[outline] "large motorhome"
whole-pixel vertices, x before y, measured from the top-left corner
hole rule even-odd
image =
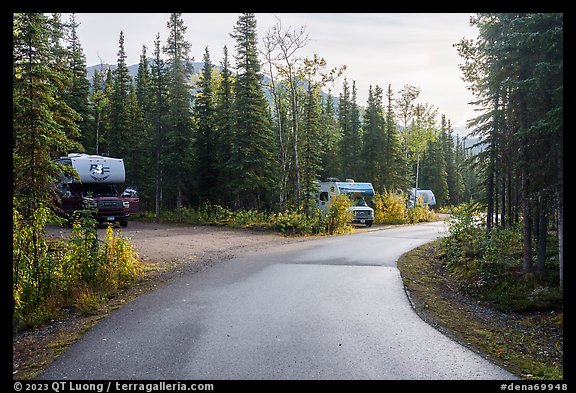
[[[75,211],[87,209],[91,209],[95,211],[94,217],[99,224],[116,223],[125,228],[128,224],[128,219],[130,215],[130,202],[118,193],[117,187],[125,182],[125,169],[123,159],[77,153],[71,153],[65,157],[61,157],[53,161],[63,164],[73,166],[80,178],[64,177],[58,185],[57,190],[60,197],[60,206],[65,216],[70,218]]]
[[[349,208],[353,213],[353,224],[365,224],[368,228],[372,226],[374,219],[374,211],[367,203],[365,197],[372,197],[376,194],[371,183],[356,182],[351,179],[347,179],[344,183],[335,178],[329,178],[323,182],[319,182],[318,207],[323,210],[327,208],[332,198],[336,195],[345,194],[353,200],[353,205]]]

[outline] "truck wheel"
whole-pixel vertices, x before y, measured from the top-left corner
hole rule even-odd
[[[128,226],[128,222],[127,220],[125,221],[120,221],[120,226],[124,228]]]
[[[373,223],[372,221],[367,221],[366,223],[366,227],[371,227]]]

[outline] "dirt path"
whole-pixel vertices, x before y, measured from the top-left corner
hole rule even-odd
[[[145,263],[165,264],[180,263],[190,264],[201,263],[205,260],[212,261],[222,259],[229,259],[248,252],[256,252],[263,249],[293,242],[305,241],[307,238],[286,237],[279,234],[245,229],[236,229],[227,227],[205,226],[171,225],[132,221],[127,228],[114,228],[114,231],[127,237],[135,247],[140,260]],[[69,236],[70,228],[62,228],[55,226],[51,226],[46,229],[49,236]],[[100,239],[104,239],[106,228],[100,228],[97,233]]]

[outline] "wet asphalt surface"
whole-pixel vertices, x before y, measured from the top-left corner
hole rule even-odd
[[[444,222],[436,222],[311,240],[306,242],[282,245],[272,250],[245,255],[222,262],[204,271],[183,275],[162,288],[146,294],[116,311],[89,331],[37,378],[82,380],[95,379],[262,380],[307,379],[387,380],[398,379],[479,379],[502,380],[516,377],[440,333],[420,319],[412,309],[403,287],[396,261],[401,254],[445,234]]]

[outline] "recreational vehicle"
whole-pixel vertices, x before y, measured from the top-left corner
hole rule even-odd
[[[422,202],[424,206],[428,206],[432,208],[436,205],[436,201],[434,193],[430,190],[427,190],[411,188],[410,193],[410,197],[408,201],[408,207],[412,209],[415,205],[415,200],[420,197],[422,198]]]
[[[329,178],[323,182],[319,182],[318,207],[323,210],[325,210],[334,196],[344,194],[351,198],[353,203],[350,209],[353,213],[353,224],[363,224],[368,227],[372,226],[374,219],[374,211],[367,203],[365,198],[374,196],[375,192],[371,183],[356,182],[351,179],[347,179],[344,183],[335,178]]]
[[[87,209],[95,210],[94,217],[100,224],[109,223],[118,223],[123,227],[127,227],[130,214],[130,203],[128,199],[121,196],[116,187],[125,182],[125,169],[123,159],[77,153],[71,153],[65,157],[61,157],[53,161],[63,164],[72,166],[78,174],[79,178],[71,177],[64,177],[57,186],[57,190],[60,197],[60,206],[64,216],[70,218],[75,211]]]

